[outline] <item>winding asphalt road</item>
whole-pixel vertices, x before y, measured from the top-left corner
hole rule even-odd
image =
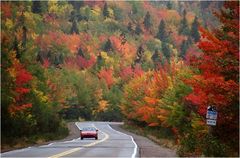
[[[132,137],[128,135],[115,130],[108,125],[114,123],[102,122],[76,122],[75,125],[79,128],[93,126],[100,130],[98,135],[99,139],[97,140],[90,138],[81,140],[80,138],[74,139],[70,141],[54,142],[47,145],[36,147],[31,147],[12,151],[1,154],[1,157],[46,157],[50,158],[67,157],[107,157],[127,157],[132,158],[137,157],[138,150],[137,146]]]

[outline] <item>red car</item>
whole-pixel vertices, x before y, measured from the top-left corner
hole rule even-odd
[[[80,134],[81,140],[84,138],[95,138],[97,141],[98,137],[98,129],[97,129],[93,127],[85,127],[80,130]]]

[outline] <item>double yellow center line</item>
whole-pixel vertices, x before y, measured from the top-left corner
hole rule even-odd
[[[54,155],[48,158],[57,158],[65,156],[80,150],[83,148],[77,147],[79,148],[74,148],[58,154]],[[93,146],[102,142],[106,141],[109,137],[110,136],[106,133],[101,131],[104,135],[104,138],[101,140],[99,140],[89,144],[83,145],[83,147],[88,147]]]

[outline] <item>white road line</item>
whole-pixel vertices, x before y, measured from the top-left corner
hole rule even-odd
[[[80,150],[83,148],[74,148],[70,150],[68,150],[66,151],[52,156],[48,158],[57,158],[65,156]],[[102,131],[101,132],[106,136],[101,140],[99,140],[89,144],[83,145],[83,147],[88,147],[93,146],[107,140],[109,137],[109,135]],[[80,129],[78,125],[77,126],[77,122],[74,124]],[[92,125],[95,127],[93,123]]]
[[[137,153],[137,149],[138,147],[134,140],[132,136],[126,134],[121,132],[114,129],[108,124],[108,127],[112,130],[120,134],[121,134],[131,137],[131,139],[134,145],[134,151],[131,157],[131,158],[135,158]]]
[[[80,131],[80,128],[77,124],[77,122],[75,122],[75,124],[79,129]]]
[[[137,153],[137,149],[138,147],[134,140],[132,136],[130,136],[132,140],[133,144],[134,142],[135,148],[134,146],[134,151],[131,158],[135,158]]]
[[[51,144],[39,146],[41,147],[45,147],[50,146],[54,143],[49,143]]]
[[[131,136],[124,133],[118,131],[114,129],[108,124],[108,127],[112,130],[122,135],[129,136]]]

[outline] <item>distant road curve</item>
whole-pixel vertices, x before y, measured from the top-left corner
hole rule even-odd
[[[107,157],[125,157],[134,158],[138,156],[138,148],[132,136],[126,134],[115,130],[110,127],[109,124],[117,124],[119,123],[101,122],[76,122],[75,125],[79,128],[93,126],[99,129],[99,139],[97,140],[91,138],[82,140],[79,138],[68,141],[61,141],[50,143],[50,144],[37,147],[32,147],[6,152],[1,154],[1,157],[46,157],[50,158],[67,157]]]

